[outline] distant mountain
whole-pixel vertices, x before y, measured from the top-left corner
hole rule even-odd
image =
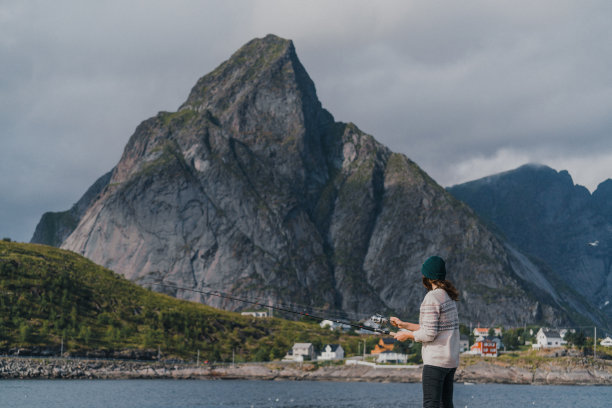
[[[177,112],[163,112],[139,124],[105,186],[79,218],[61,245],[146,286],[160,280],[191,288],[209,287],[243,297],[253,296],[276,303],[291,302],[343,311],[352,315],[391,311],[416,320],[423,293],[419,266],[430,255],[439,254],[448,260],[449,277],[461,290],[460,313],[464,322],[519,325],[535,322],[557,323],[600,319],[598,313],[574,298],[564,299],[546,279],[544,271],[489,230],[469,208],[451,196],[406,156],[393,152],[350,123],[335,122],[316,97],[315,86],[298,59],[292,42],[272,35],[249,42],[212,72],[200,79]],[[228,309],[241,309],[244,304],[184,291],[172,291],[173,295]],[[54,237],[61,235],[43,219],[38,227]],[[528,278],[539,275],[538,287]]]
[[[479,215],[496,226],[508,239],[511,243],[526,253],[538,258],[550,268],[558,280],[572,287],[594,306],[602,310],[612,319],[612,179],[605,180],[591,195],[587,189],[574,183],[567,171],[558,172],[548,167],[539,165],[526,165],[517,169],[448,188],[449,192],[472,207]]]

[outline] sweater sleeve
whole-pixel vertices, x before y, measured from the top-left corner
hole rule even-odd
[[[420,308],[420,316],[419,320],[420,328],[413,333],[415,341],[420,342],[430,342],[434,340],[439,330],[440,303],[436,301],[436,298],[432,296],[426,296]]]

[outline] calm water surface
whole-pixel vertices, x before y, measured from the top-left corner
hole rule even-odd
[[[0,408],[72,408],[140,408],[161,407],[165,408],[228,407],[244,408],[255,407],[294,407],[298,408],[331,407],[421,407],[421,384],[343,383],[332,382],[280,381],[132,380],[25,380],[0,380]],[[526,407],[576,407],[607,408],[612,407],[612,386],[546,386],[502,385],[472,385],[456,384],[454,398],[456,408]]]

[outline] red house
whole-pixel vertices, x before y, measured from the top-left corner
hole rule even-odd
[[[471,346],[470,350],[471,354],[474,354],[489,357],[497,357],[498,355],[497,343],[489,339],[485,338],[485,339],[476,342]]]

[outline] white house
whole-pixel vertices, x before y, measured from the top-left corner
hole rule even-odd
[[[341,345],[337,344],[327,344],[323,349],[322,353],[318,356],[317,360],[338,360],[344,358],[344,351]]]
[[[330,320],[322,320],[320,323],[320,327],[323,328],[329,327],[330,330],[334,330],[337,326],[338,328],[338,324]]]
[[[537,342],[533,346],[533,348],[540,349],[552,348],[556,347],[560,347],[566,344],[566,341],[564,341],[559,332],[560,331],[545,328],[541,328],[536,335]]]
[[[337,330],[348,331],[351,329],[351,325],[334,322],[330,320],[322,320],[320,324],[320,328],[324,328],[328,327],[331,331]]]
[[[608,337],[607,337],[601,341],[600,344],[601,346],[608,347],[612,347],[612,338]]]
[[[407,364],[408,357],[406,354],[389,351],[385,351],[378,354],[376,361],[379,363],[386,363]]]
[[[241,315],[246,316],[251,316],[259,318],[260,317],[267,317],[270,315],[268,310],[249,310],[241,312]]]
[[[460,335],[460,352],[465,352],[469,350],[469,337],[465,335]]]
[[[482,328],[478,327],[473,329],[473,333],[476,341],[481,341],[488,336],[489,336],[489,328]],[[502,333],[502,329],[500,328],[493,328],[494,333],[494,337],[495,336],[501,337]]]
[[[313,360],[317,357],[312,343],[295,343],[293,347],[283,359],[285,361],[296,361],[301,362],[307,360]]]

